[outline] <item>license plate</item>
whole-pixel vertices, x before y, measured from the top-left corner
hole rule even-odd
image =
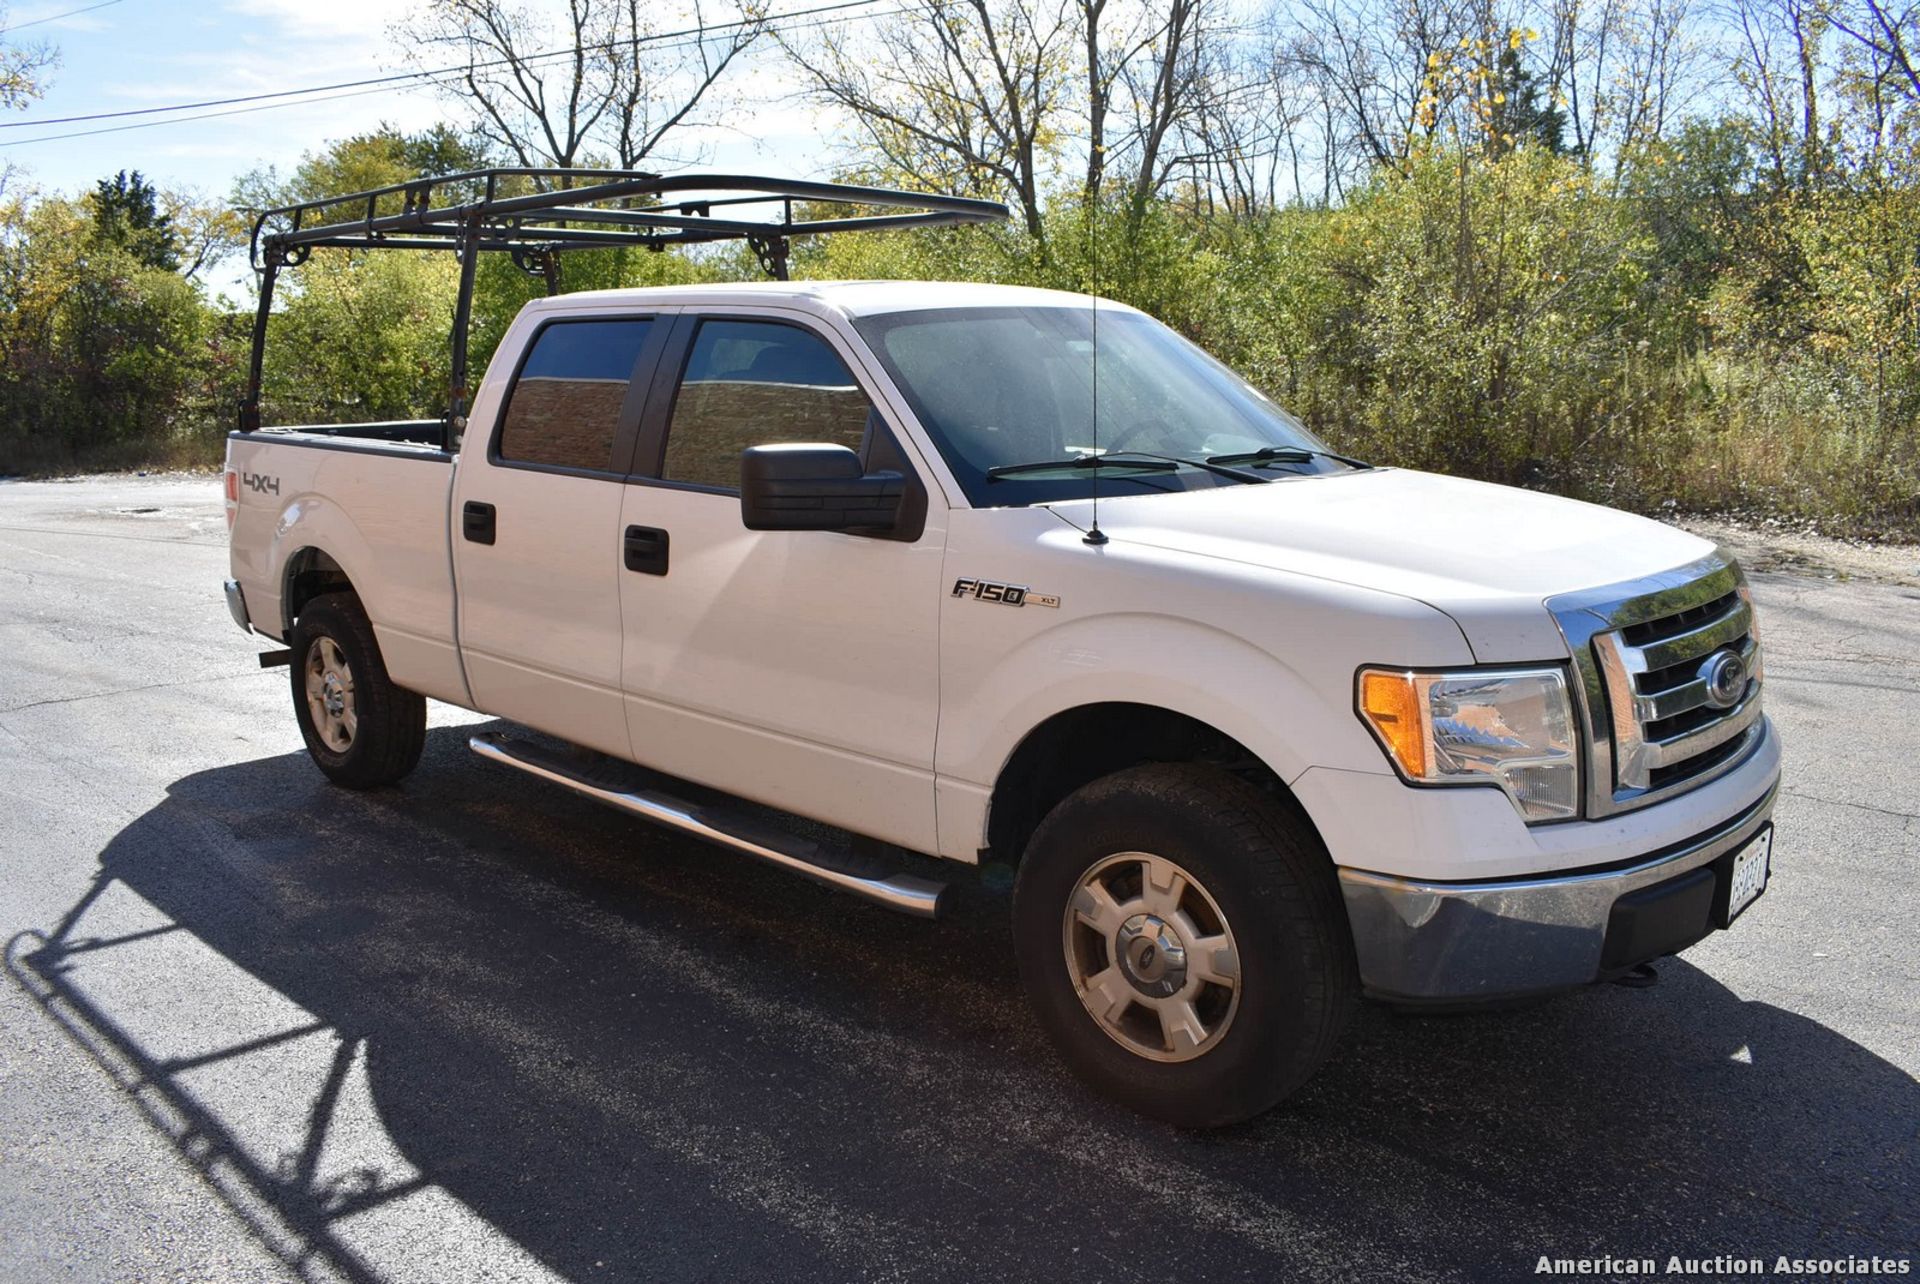
[[[1734,855],[1731,867],[1727,920],[1729,924],[1764,891],[1768,880],[1770,869],[1770,857],[1773,829],[1769,826]]]

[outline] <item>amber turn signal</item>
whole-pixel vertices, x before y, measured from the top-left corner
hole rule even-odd
[[[1421,696],[1412,673],[1368,670],[1361,674],[1360,706],[1363,714],[1406,775],[1413,780],[1421,779],[1427,775],[1427,737],[1422,726]]]

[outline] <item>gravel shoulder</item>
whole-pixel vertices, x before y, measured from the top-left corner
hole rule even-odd
[[[1805,576],[1833,580],[1855,580],[1911,587],[1920,585],[1920,545],[1843,540],[1781,524],[1742,522],[1716,518],[1690,518],[1676,524],[1703,537],[1715,540],[1734,553],[1751,572]]]

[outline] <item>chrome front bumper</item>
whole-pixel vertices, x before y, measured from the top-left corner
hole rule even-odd
[[[227,604],[231,617],[241,629],[249,634],[253,632],[242,588],[236,580],[226,580],[223,585]]]
[[[1630,864],[1594,871],[1470,883],[1424,882],[1342,867],[1339,872],[1363,986],[1373,997],[1421,1002],[1474,1003],[1571,988],[1623,971],[1647,958],[1619,957],[1632,926],[1614,912],[1622,897],[1678,881],[1744,845],[1769,823],[1778,786],[1777,779],[1757,802],[1711,830]],[[1685,890],[1695,901],[1703,878],[1695,878]],[[1703,921],[1701,936],[1715,925]]]

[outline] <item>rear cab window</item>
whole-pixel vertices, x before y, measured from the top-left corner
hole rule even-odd
[[[492,452],[497,463],[619,473],[613,455],[639,359],[654,322],[649,318],[624,317],[615,319],[572,319],[549,322],[538,331],[511,386]]]
[[[796,442],[840,444],[866,457],[870,434],[886,435],[875,408],[841,358],[823,338],[799,326],[777,321],[706,319],[699,322],[674,398],[660,475],[665,480],[730,491],[738,490],[742,453],[751,446]]]

